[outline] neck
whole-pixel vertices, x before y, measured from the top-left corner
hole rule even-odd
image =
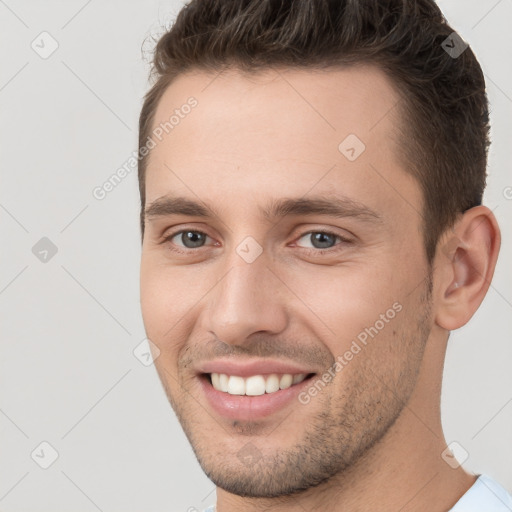
[[[294,512],[330,510],[336,512],[439,512],[450,510],[477,478],[465,472],[461,467],[454,469],[445,462],[441,456],[447,445],[442,430],[440,411],[441,382],[446,344],[442,347],[442,336],[431,337],[427,345],[415,390],[396,421],[383,438],[362,456],[356,463],[341,474],[336,474],[327,482],[298,494],[277,498],[245,498],[233,495],[221,489],[217,490],[217,512],[235,512],[242,510],[249,512],[267,511],[276,512]]]

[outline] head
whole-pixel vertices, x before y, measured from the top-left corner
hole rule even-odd
[[[454,33],[432,0],[396,0],[379,5],[356,0],[287,2],[283,1],[191,1],[179,14],[173,27],[158,40],[154,60],[155,83],[146,96],[140,118],[140,178],[142,238],[141,303],[147,336],[161,352],[155,362],[162,384],[205,472],[218,486],[238,495],[273,497],[305,490],[353,467],[387,435],[413,397],[423,395],[421,374],[442,351],[450,330],[466,324],[486,294],[499,249],[499,233],[493,214],[481,204],[485,181],[488,144],[488,108],[482,71],[469,46],[456,59],[442,45]],[[262,383],[272,391],[277,375],[285,389],[252,397],[220,392],[217,374],[230,375],[229,391],[259,393]],[[294,385],[287,388],[287,374],[294,374]]]

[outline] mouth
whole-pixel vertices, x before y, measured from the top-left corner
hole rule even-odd
[[[234,374],[211,372],[198,375],[202,390],[211,409],[217,415],[228,420],[249,421],[259,421],[267,419],[283,410],[293,407],[300,408],[305,407],[298,399],[300,393],[310,385],[316,373],[285,373],[257,374],[242,376]]]
[[[301,374],[293,374],[289,373],[264,375],[263,374],[244,377],[236,375],[230,375],[223,373],[211,373],[205,375],[214,389],[218,391],[232,395],[241,396],[260,396],[266,394],[272,394],[289,388],[300,383],[313,376],[313,373],[309,374],[299,373]]]

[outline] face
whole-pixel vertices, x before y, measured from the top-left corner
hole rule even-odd
[[[185,73],[170,86],[160,102],[154,120],[154,130],[179,110],[179,118],[151,151],[146,174],[146,223],[141,266],[141,305],[147,336],[161,352],[154,362],[161,382],[204,471],[220,487],[240,496],[271,497],[297,492],[326,481],[356,463],[392,426],[414,388],[431,325],[430,276],[422,239],[422,196],[418,183],[407,173],[399,156],[398,95],[388,77],[371,66],[324,71],[285,70],[259,72],[251,77],[233,69],[218,76],[204,72]],[[194,96],[194,108],[182,108]]]

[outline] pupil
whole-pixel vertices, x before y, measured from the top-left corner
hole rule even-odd
[[[200,233],[189,231],[182,234],[182,240],[185,246],[190,248],[191,247],[200,247],[204,241],[203,237],[204,236]]]
[[[317,233],[313,235],[313,237],[314,242],[316,242],[320,244],[320,246],[318,247],[313,243],[314,246],[318,248],[328,248],[332,247],[334,243],[334,236],[329,234],[323,233]]]

